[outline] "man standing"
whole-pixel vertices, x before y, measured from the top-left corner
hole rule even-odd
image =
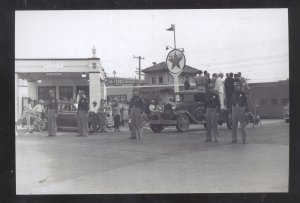
[[[249,87],[245,78],[241,76],[241,72],[239,72],[237,73],[239,80],[240,78],[241,84],[241,91],[245,92],[251,89],[249,88],[251,87]]]
[[[139,93],[137,89],[133,90],[133,96],[130,101],[129,106],[129,112],[131,123],[131,135],[130,139],[140,139],[141,137],[141,124],[143,109],[143,101],[141,97],[137,94]]]
[[[93,101],[92,105],[89,111],[89,116],[90,114],[89,118],[90,122],[89,123],[89,128],[90,128],[92,133],[96,133],[98,128],[97,127],[97,126],[99,122],[99,118],[97,114],[98,110],[98,106],[96,101]]]
[[[231,100],[234,89],[234,84],[233,73],[230,73],[228,77],[225,80],[225,89],[227,104],[227,108],[230,109],[231,109],[232,105],[232,104]]]
[[[205,78],[202,76],[202,72],[203,73],[200,69],[199,72],[198,76],[195,77],[195,82],[197,91],[198,90],[203,90],[201,91],[205,90],[206,82]]]
[[[82,136],[87,137],[88,133],[88,118],[89,104],[87,99],[85,95],[83,90],[79,90],[79,95],[78,110],[77,114],[78,122],[78,129],[79,135],[77,136]]]
[[[218,76],[218,78],[216,80],[215,86],[215,90],[218,92],[220,100],[221,109],[225,109],[224,101],[225,97],[224,90],[224,83],[222,79],[224,75],[222,74],[224,73],[220,73]]]
[[[242,133],[242,139],[243,143],[246,143],[247,138],[247,134],[245,120],[245,111],[246,113],[248,109],[247,96],[245,93],[246,92],[241,91],[241,85],[238,81],[237,83],[236,81],[235,90],[232,96],[232,143],[237,143],[237,132],[238,122],[240,122]]]
[[[57,123],[56,123],[58,107],[57,100],[54,95],[54,90],[50,90],[49,92],[49,96],[50,96],[46,104],[48,107],[48,111],[47,115],[48,119],[48,136],[51,137],[55,137],[56,135],[57,127]]]
[[[185,90],[189,90],[190,88],[189,76],[186,76],[185,79],[184,84],[184,88]]]
[[[219,136],[218,125],[217,112],[220,107],[220,105],[219,96],[215,90],[211,89],[206,98],[206,129],[207,131],[206,142],[212,142],[211,130],[214,134],[214,140],[215,142],[219,142]]]
[[[209,74],[205,69],[204,73],[204,77],[203,75],[205,82],[205,87],[206,93],[209,93],[209,86],[210,82],[209,79],[210,81],[209,76]]]

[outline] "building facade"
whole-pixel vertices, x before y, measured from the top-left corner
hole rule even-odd
[[[62,100],[76,101],[76,98],[79,90],[85,90],[91,104],[94,101],[100,102],[99,101],[106,98],[106,90],[104,70],[101,65],[99,58],[93,57],[91,58],[55,59],[15,59],[15,96],[16,118],[22,114],[23,108],[26,104],[25,100],[29,98],[36,101],[41,100],[46,100],[48,97],[50,89],[54,90],[57,99]]]
[[[143,87],[141,90],[144,97],[158,101],[166,101],[166,102],[171,98],[173,98],[174,88],[174,79],[172,75],[170,74],[166,64],[166,62],[162,62],[147,68],[141,71],[144,73],[145,77],[145,83],[146,83],[151,87]],[[184,82],[186,77],[188,77],[192,87],[194,84],[194,79],[199,72],[199,70],[195,68],[185,65],[185,66],[178,78],[179,85],[179,89],[182,90],[184,89]]]
[[[124,101],[125,100],[130,101],[130,100],[132,96],[132,90],[137,86],[142,86],[145,84],[144,81],[142,81],[132,78],[128,78],[112,77],[108,77],[106,78],[107,92],[107,100],[110,101],[114,100],[116,99],[120,101]]]
[[[257,106],[258,111],[259,115],[263,118],[283,118],[283,106],[286,105],[289,101],[289,80],[286,80],[282,81],[275,82],[257,83],[250,83],[249,85],[251,89],[251,92],[249,96],[251,101],[250,104],[251,110],[254,111],[254,106]]]

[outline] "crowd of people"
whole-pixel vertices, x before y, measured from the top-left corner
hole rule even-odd
[[[211,78],[209,72],[200,70],[198,74],[196,76],[194,80],[194,81],[196,85],[196,89],[202,91],[206,91],[206,93],[209,93],[209,89],[213,89],[218,93],[221,107],[221,109],[231,109],[231,103],[232,95],[234,91],[234,84],[238,82],[241,86],[241,91],[245,92],[251,89],[250,88],[247,83],[247,80],[243,77],[242,76],[241,72],[235,73],[237,74],[230,73],[226,73],[226,77],[224,81],[223,77],[224,79],[224,74],[222,73],[216,74],[218,73],[213,73]],[[189,76],[186,76],[184,84],[185,90],[187,90],[191,89],[190,81]]]
[[[217,115],[220,110],[226,110],[231,111],[232,127],[232,143],[237,143],[237,131],[238,123],[240,123],[242,132],[242,142],[246,144],[247,136],[245,117],[247,111],[248,113],[248,100],[246,92],[250,89],[244,77],[242,77],[240,72],[235,74],[231,73],[226,73],[226,78],[223,82],[224,73],[215,74],[217,73],[212,74],[212,78],[211,79],[208,72],[204,70],[204,74],[202,77],[202,72],[201,70],[195,79],[196,89],[198,90],[205,91],[207,96],[206,97],[205,105],[206,109],[206,129],[207,131],[206,142],[212,142],[212,132],[215,143],[220,141],[218,126],[218,119]],[[185,89],[187,90],[191,87],[187,78],[185,84]]]
[[[207,135],[206,142],[212,141],[212,132],[215,142],[219,142],[219,137],[217,113],[220,109],[231,111],[232,119],[232,142],[237,143],[237,130],[238,122],[240,122],[242,130],[242,139],[245,144],[247,137],[245,118],[245,114],[248,110],[248,101],[246,91],[250,89],[245,78],[242,77],[240,72],[235,74],[231,73],[226,73],[226,77],[223,81],[224,73],[213,73],[211,79],[209,72],[200,70],[195,78],[196,90],[202,91],[206,91],[206,121]],[[90,133],[103,132],[107,132],[108,123],[113,123],[113,128],[114,132],[120,132],[120,126],[128,125],[131,134],[130,139],[141,139],[141,132],[144,124],[147,119],[145,112],[144,100],[139,95],[138,89],[133,90],[133,96],[130,101],[121,101],[115,100],[108,102],[105,100],[101,100],[99,106],[97,101],[93,101],[90,107],[89,102],[83,90],[80,90],[76,100],[78,104],[77,112],[78,130],[78,136],[82,136],[86,137]],[[31,100],[23,115],[27,119],[28,131],[32,132],[30,119],[33,118],[35,122],[43,111],[43,105],[47,106],[48,130],[48,136],[56,136],[57,125],[56,121],[58,109],[58,102],[54,95],[54,91],[50,89],[48,101],[41,101],[35,106]],[[153,99],[147,107],[148,113],[159,110],[160,105],[155,105]],[[188,77],[184,83],[185,90],[192,89]]]

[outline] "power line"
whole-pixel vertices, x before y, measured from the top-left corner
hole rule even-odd
[[[137,58],[139,61],[139,66],[137,70],[138,70],[139,80],[141,80],[141,59],[145,60],[144,59],[146,58],[139,56],[137,57],[133,55],[133,58]]]
[[[275,55],[271,56],[259,57],[254,58],[242,59],[234,61],[228,61],[216,63],[212,63],[202,64],[203,65],[219,65],[230,64],[243,62],[252,61],[259,60],[263,60],[275,58],[282,58],[289,55],[285,54],[282,54],[280,55]]]

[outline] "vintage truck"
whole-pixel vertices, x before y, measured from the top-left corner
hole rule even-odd
[[[176,126],[176,129],[180,132],[185,132],[189,130],[189,124],[202,124],[206,127],[205,110],[206,91],[191,90],[187,90],[179,92],[175,93],[174,96],[179,95],[181,101],[175,102],[169,102],[164,104],[162,108],[150,113],[150,117],[149,121],[152,131],[158,133],[162,131],[166,126]],[[226,109],[218,111],[218,124],[222,126],[225,122],[227,126],[230,130],[232,124],[230,111]]]

